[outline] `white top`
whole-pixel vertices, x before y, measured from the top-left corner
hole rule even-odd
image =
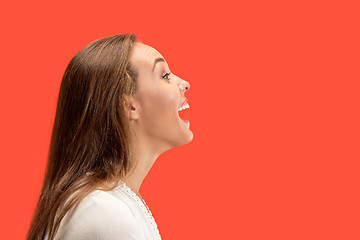
[[[147,209],[140,199],[125,183],[121,182],[118,187],[111,191],[95,190],[85,197],[77,206],[66,213],[60,224],[55,236],[54,240],[157,240],[161,238],[154,219]],[[44,239],[47,240],[48,234]]]

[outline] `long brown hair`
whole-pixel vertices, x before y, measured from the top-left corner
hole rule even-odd
[[[130,52],[137,39],[136,34],[122,34],[96,40],[90,43],[75,55],[71,60],[64,73],[60,88],[55,118],[52,133],[46,171],[40,195],[27,236],[27,240],[43,239],[48,232],[48,239],[53,240],[62,219],[69,210],[74,207],[87,195],[97,189],[109,191],[115,188],[118,181],[123,179],[133,167],[135,163],[131,161],[133,145],[130,126],[124,107],[124,96],[136,94],[137,78],[137,73],[134,67],[130,65]]]

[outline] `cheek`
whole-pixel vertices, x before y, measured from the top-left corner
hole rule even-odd
[[[148,88],[146,93],[143,98],[143,111],[146,112],[146,115],[155,115],[154,118],[160,115],[164,117],[173,116],[177,112],[177,108],[179,101],[178,93],[166,86],[161,86],[152,86]]]
[[[153,105],[153,108],[154,106],[156,110],[163,112],[175,110],[177,105],[176,101],[177,99],[175,95],[171,92],[167,91],[168,92],[156,91],[154,94],[149,97],[149,103]]]

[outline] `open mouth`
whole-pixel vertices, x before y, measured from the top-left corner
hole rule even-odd
[[[185,110],[186,109],[190,107],[188,103],[187,104],[186,99],[184,102],[178,110],[178,113],[179,117],[187,126],[188,128],[190,125],[190,124],[189,120],[182,119],[180,116],[180,112]]]

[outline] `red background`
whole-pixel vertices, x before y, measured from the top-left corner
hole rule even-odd
[[[0,239],[24,239],[38,199],[45,169],[60,82],[66,67],[72,57],[90,42],[103,37],[130,32],[137,33],[141,41],[157,49],[167,60],[171,71],[191,83],[191,88],[186,94],[190,108],[181,114],[182,118],[189,119],[194,137],[191,143],[170,150],[159,157],[143,183],[140,192],[152,211],[164,240],[191,239],[360,239],[359,174],[360,149],[359,144],[359,89],[359,42],[359,7],[355,1],[175,1],[105,1],[15,1],[3,3],[0,11],[1,27],[0,147],[1,171],[1,228]]]

